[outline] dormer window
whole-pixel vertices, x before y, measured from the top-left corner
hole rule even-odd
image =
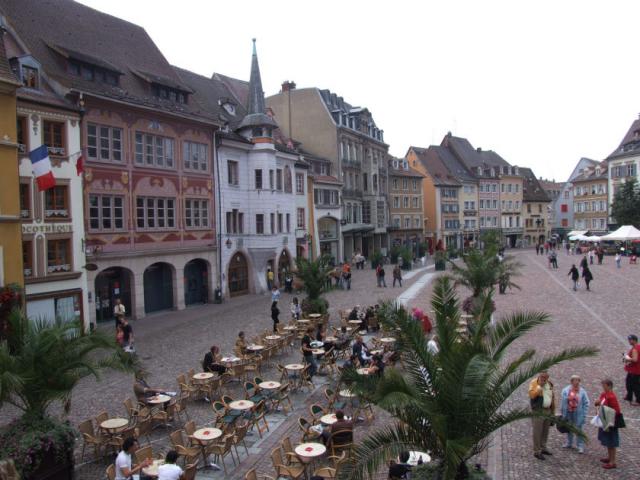
[[[176,89],[171,88],[166,86],[157,84],[152,84],[152,93],[155,97],[166,100],[183,104],[187,103],[187,99],[186,95],[182,92]]]
[[[29,55],[25,55],[25,56],[14,58],[10,61],[12,70],[20,79],[24,87],[36,90],[40,90],[40,74],[41,68],[39,62]]]
[[[39,74],[38,69],[26,65],[22,65],[21,72],[22,82],[25,87],[35,89],[39,89]]]
[[[233,103],[225,102],[222,106],[227,113],[233,116],[237,115],[236,114],[236,110],[235,105],[231,104]]]
[[[75,60],[71,58],[68,63],[68,69],[71,74],[79,76],[88,81],[107,84],[113,86],[117,86],[119,82],[119,75],[116,73],[104,68]]]

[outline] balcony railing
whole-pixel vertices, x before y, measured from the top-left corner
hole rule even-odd
[[[343,158],[343,166],[349,167],[360,168],[362,163],[360,160]]]
[[[45,217],[50,218],[66,218],[70,215],[69,214],[67,209],[49,209],[45,210]]]
[[[61,156],[65,156],[66,154],[66,149],[62,147],[48,147],[48,152],[50,155]]]
[[[47,267],[47,272],[50,273],[56,273],[67,272],[71,271],[71,265],[69,264],[63,264],[59,265],[52,265]]]
[[[474,209],[465,209],[464,208],[463,213],[465,216],[476,216],[478,213],[478,211]]]

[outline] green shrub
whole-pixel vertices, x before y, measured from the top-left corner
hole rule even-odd
[[[379,265],[382,265],[384,257],[380,251],[376,251],[370,256],[371,268],[374,269]]]

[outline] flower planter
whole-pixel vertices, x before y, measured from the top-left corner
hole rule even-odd
[[[55,451],[51,450],[43,454],[41,463],[38,468],[27,476],[24,476],[25,480],[73,480],[73,471],[74,469],[73,456],[72,452],[67,452],[64,459],[60,461],[60,456],[56,455]]]

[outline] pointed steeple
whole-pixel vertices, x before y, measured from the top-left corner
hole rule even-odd
[[[247,114],[240,123],[238,129],[239,133],[248,138],[253,138],[257,137],[268,138],[272,137],[272,130],[278,126],[273,119],[265,113],[265,101],[256,49],[256,41],[254,37],[253,42],[253,48],[249,89],[247,110]]]

